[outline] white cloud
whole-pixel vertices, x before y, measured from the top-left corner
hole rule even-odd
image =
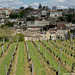
[[[52,0],[48,1],[42,2],[42,5],[45,5],[50,7],[51,8],[53,6],[57,6],[59,8],[66,8],[71,7],[75,7],[75,0]]]
[[[40,3],[44,6],[49,6],[51,8],[53,6],[57,6],[59,8],[67,8],[73,6],[71,7],[75,7],[75,0],[52,0],[43,2]],[[5,7],[18,8],[21,6],[28,7],[28,5],[30,5],[35,8],[37,8],[39,5],[40,4],[35,1],[35,3],[29,4],[25,4],[20,0],[0,0],[0,7]]]
[[[60,2],[65,2],[67,0],[57,0]]]
[[[25,8],[29,6],[26,4],[22,6],[25,7]]]
[[[68,7],[59,5],[58,7],[64,9]]]
[[[36,8],[37,7],[39,6],[39,3],[32,3],[31,6]]]
[[[22,4],[24,3],[19,0],[0,0],[0,7],[7,7],[16,8],[22,6],[20,5],[24,5]]]

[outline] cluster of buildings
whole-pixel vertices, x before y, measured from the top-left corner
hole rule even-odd
[[[55,23],[59,17],[63,16],[64,18],[66,14],[75,14],[75,9],[57,9],[54,5],[54,7],[51,8],[53,9],[40,9],[28,10],[24,10],[24,18],[19,20],[23,23],[24,20],[24,25],[31,26],[35,26],[39,25],[40,26],[44,26],[52,24],[52,25],[55,24]],[[3,20],[7,19],[5,20],[9,21],[18,23],[19,19],[14,20],[16,19],[10,19],[10,14],[18,14],[23,10],[21,9],[16,9],[4,8],[0,8],[0,19],[1,21],[2,19],[1,23],[2,22],[2,24],[6,22],[4,21]],[[34,22],[33,20],[27,21],[26,22],[26,18],[32,17],[33,15],[35,18]],[[1,24],[0,23],[0,25],[1,25]]]
[[[6,21],[9,17],[11,12],[11,9],[9,8],[0,8],[0,26],[6,23]]]
[[[25,24],[25,25],[30,26],[39,26],[37,25],[42,26],[53,25],[54,24],[55,25],[57,21],[58,18],[63,16],[64,18],[66,14],[75,14],[75,9],[58,9],[54,7],[51,9],[53,10],[49,9],[35,9],[31,11],[29,10],[25,10],[24,22],[26,19],[27,18],[34,16],[35,18],[34,22],[33,20],[26,21]],[[22,9],[17,9],[13,11],[13,13],[17,13],[18,14],[21,10]]]
[[[31,40],[35,40],[33,41],[38,40],[36,41],[41,40],[49,40],[49,39],[53,40],[62,39],[60,40],[65,40],[69,39],[70,36],[73,38],[75,38],[75,33],[71,33],[70,35],[69,37],[69,33],[71,30],[75,31],[75,24],[70,23],[66,24],[68,23],[65,24],[61,23],[62,24],[58,24],[55,28],[50,28],[49,30],[45,31],[43,29],[37,28],[29,28],[25,31],[24,32],[25,36],[25,40],[28,40],[26,41]]]
[[[75,9],[58,9],[55,7],[53,7],[52,10],[48,9],[36,9],[29,11],[31,10],[24,10],[24,17],[22,18],[11,19],[10,16],[11,12],[13,14],[18,14],[23,10],[21,9],[13,9],[7,8],[9,9],[5,8],[0,8],[0,27],[3,23],[4,25],[7,21],[14,22],[15,22],[14,27],[15,29],[16,27],[16,31],[17,33],[21,32],[25,35],[25,39],[28,40],[45,40],[50,39],[54,40],[59,39],[64,39],[64,40],[68,39],[69,35],[67,34],[71,31],[75,31],[75,24],[69,23],[66,21],[61,21],[57,22],[58,18],[62,16],[65,17],[66,14],[75,14]],[[43,26],[45,29],[45,26],[49,26],[52,25],[56,27],[52,28],[48,28],[48,30],[46,31],[43,30]],[[30,18],[32,17],[35,17],[35,20],[28,20],[28,21],[25,19]],[[72,35],[71,36],[74,38],[75,38],[75,32],[70,34]],[[27,27],[27,30],[19,29],[22,27]]]

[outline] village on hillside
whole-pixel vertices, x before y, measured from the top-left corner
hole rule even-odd
[[[51,39],[53,40],[60,39],[65,40],[71,38],[69,37],[74,38],[75,38],[75,9],[73,8],[63,9],[59,9],[55,6],[54,5],[51,9],[47,6],[42,6],[40,3],[38,9],[34,9],[30,6],[27,8],[21,7],[18,9],[2,8],[0,8],[0,27],[8,26],[9,27],[13,28],[15,32],[14,34],[19,33],[20,33],[24,34],[25,38],[25,40],[47,40]],[[70,32],[70,37],[69,35]]]

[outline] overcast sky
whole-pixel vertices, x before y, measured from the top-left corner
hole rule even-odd
[[[58,8],[62,8],[75,7],[75,0],[0,0],[0,7],[7,7],[14,8],[18,8],[22,6],[26,7],[25,8],[29,6],[30,5],[35,8],[37,8],[39,4],[42,4],[44,6],[49,6],[51,8],[53,6],[57,6]]]

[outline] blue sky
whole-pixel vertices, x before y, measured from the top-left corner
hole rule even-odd
[[[58,8],[62,8],[75,7],[75,0],[0,0],[0,7],[7,7],[14,8],[18,8],[22,6],[26,7],[25,8],[29,6],[30,5],[35,8],[37,8],[39,4],[42,4],[44,6],[49,6],[51,8],[53,6],[57,6]]]

